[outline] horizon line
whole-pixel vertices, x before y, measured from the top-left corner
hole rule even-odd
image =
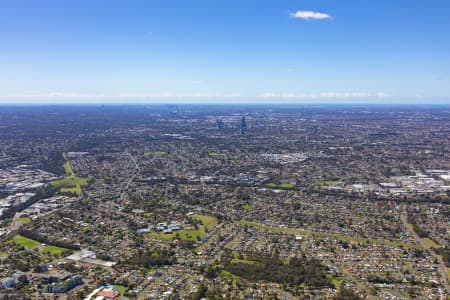
[[[450,101],[429,101],[431,102],[401,100],[388,102],[384,101],[259,101],[235,101],[222,101],[218,102],[198,101],[88,101],[73,101],[69,102],[55,101],[7,102],[0,102],[0,107],[11,107],[18,106],[22,107],[27,106],[31,107],[34,106],[108,106],[152,106],[175,105],[191,105],[214,106],[241,106],[245,105],[256,106],[293,106],[336,105],[351,105],[390,106],[450,106]]]

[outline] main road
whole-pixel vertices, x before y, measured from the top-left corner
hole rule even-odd
[[[136,170],[128,180],[126,184],[124,190],[123,188],[122,192],[120,196],[120,199],[123,199],[125,193],[128,189],[130,185],[135,178],[140,172],[141,170],[136,160],[131,154],[130,152],[126,151],[125,153],[135,165]]]
[[[441,273],[442,282],[446,290],[446,294],[450,294],[450,289],[447,271],[447,269],[442,257],[436,253],[434,249],[425,243],[422,238],[420,238],[416,232],[414,230],[412,224],[408,223],[407,216],[406,207],[404,206],[400,217],[402,222],[406,228],[414,237],[424,249],[428,250],[434,258],[438,261],[440,273]]]

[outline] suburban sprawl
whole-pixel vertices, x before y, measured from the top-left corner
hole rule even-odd
[[[96,106],[72,106],[3,107],[0,111],[0,299],[400,299],[450,299],[450,107],[325,105],[285,106],[210,106],[206,105]]]

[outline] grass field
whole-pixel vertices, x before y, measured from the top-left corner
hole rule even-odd
[[[291,189],[295,187],[295,185],[293,184],[287,183],[283,183],[277,186],[280,188],[285,189]]]
[[[244,259],[237,258],[233,258],[231,261],[231,263],[239,263],[253,265],[256,263],[255,261]]]
[[[331,181],[327,180],[329,181],[321,181],[317,182],[317,185],[322,186],[333,186],[339,183],[339,181]]]
[[[32,220],[28,217],[20,217],[16,219],[16,220],[22,224],[25,224],[23,225],[30,223],[31,221]]]
[[[226,155],[224,154],[216,151],[213,151],[209,152],[209,155],[213,157],[223,157]]]
[[[144,212],[144,217],[147,219],[151,218],[154,214],[155,213],[150,212],[146,212],[145,214]]]
[[[151,232],[146,235],[156,239],[167,241],[173,240],[178,234],[179,239],[183,240],[192,241],[196,241],[202,237],[206,234],[206,228],[210,230],[215,227],[218,223],[217,219],[213,217],[195,214],[191,216],[192,218],[202,222],[202,225],[198,225],[198,229],[193,229],[191,230],[185,229],[177,231],[167,234],[156,232]]]
[[[270,183],[265,185],[267,186],[265,187],[272,188],[277,188],[278,185],[274,183]]]
[[[218,223],[218,222],[217,218],[214,217],[201,215],[197,214],[193,214],[190,218],[195,219],[202,222],[203,224],[204,225],[210,229],[211,229],[217,225]]]
[[[163,151],[147,151],[149,152],[144,152],[144,155],[147,156],[158,156],[167,155],[167,152]]]
[[[267,231],[270,232],[282,233],[298,235],[305,235],[305,231],[300,229],[290,228],[284,228],[269,226],[254,222],[244,221],[239,221],[238,223],[244,226],[246,225],[247,226],[257,228],[261,230]]]
[[[50,255],[53,256],[61,256],[65,253],[71,252],[67,249],[58,247],[49,245],[47,245],[40,249],[41,254],[42,253],[45,253]]]
[[[255,208],[256,207],[249,204],[244,204],[246,205],[242,205],[241,208],[244,210],[251,210]]]
[[[338,234],[326,233],[312,232],[312,235],[317,238],[330,238],[338,240],[346,241],[350,241],[362,243],[369,243],[374,244],[391,246],[408,248],[413,249],[423,249],[420,245],[411,244],[407,243],[391,241],[386,240],[370,239],[352,236]],[[305,235],[305,231],[301,229],[289,228],[283,228],[268,226],[254,222],[242,221],[237,222],[242,225],[245,225],[261,229],[266,231],[298,235]]]
[[[61,256],[65,253],[67,253],[71,251],[67,249],[54,246],[48,245],[43,246],[38,242],[34,240],[24,237],[20,235],[16,235],[9,241],[14,243],[27,249],[32,249],[40,247],[39,252],[42,253],[48,254],[52,256]]]
[[[327,274],[327,278],[331,279],[331,281],[335,286],[338,290],[340,287],[341,283],[344,279],[344,277],[337,277],[330,274]]]
[[[32,248],[43,247],[38,251],[40,252],[49,254],[53,256],[60,256],[64,253],[66,253],[70,250],[50,245],[41,246],[41,243],[37,242],[34,240],[25,237],[20,235],[16,235],[9,241],[11,242],[28,249],[34,249]]]
[[[236,284],[237,281],[239,281],[239,277],[234,275],[230,273],[225,270],[220,270],[219,272],[219,276],[228,280],[231,280],[233,284]]]
[[[273,183],[270,183],[266,184],[267,189],[268,188],[275,189],[291,189],[295,187],[295,185],[294,184],[286,183],[277,184]]]
[[[30,249],[40,246],[40,243],[36,241],[29,239],[20,235],[15,235],[10,241],[16,244],[25,248]]]
[[[67,176],[74,176],[74,173],[71,165],[69,161],[66,161],[64,164],[64,169]]]
[[[58,189],[63,193],[72,193],[80,195],[83,187],[87,185],[91,178],[84,178],[76,177],[71,165],[69,161],[64,162],[65,177],[63,179],[57,180],[50,182],[50,185]],[[62,156],[67,157],[65,153]]]
[[[189,241],[197,241],[200,236],[200,238],[205,234],[204,230],[202,231],[200,226],[198,230],[192,229],[194,230],[181,230],[173,232],[169,234],[162,233],[156,232],[152,232],[148,233],[148,236],[157,239],[165,241],[170,241],[176,238],[178,234],[179,239]]]
[[[61,192],[81,194],[81,191],[82,187],[86,186],[88,183],[90,179],[88,178],[83,178],[77,177],[73,175],[69,175],[62,179],[50,182],[50,184],[54,187],[58,188]]]
[[[123,296],[128,290],[128,288],[124,286],[118,285],[114,285],[113,287]]]
[[[438,249],[441,247],[441,246],[436,243],[432,240],[428,238],[424,238],[422,239],[424,243],[424,244],[431,248]]]

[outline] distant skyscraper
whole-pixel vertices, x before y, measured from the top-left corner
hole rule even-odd
[[[241,120],[240,127],[240,133],[243,134],[244,134],[246,129],[247,129],[247,124],[245,118],[245,116],[243,116]]]
[[[216,122],[216,128],[219,129],[223,129],[224,127],[224,123],[221,119],[217,119]]]

